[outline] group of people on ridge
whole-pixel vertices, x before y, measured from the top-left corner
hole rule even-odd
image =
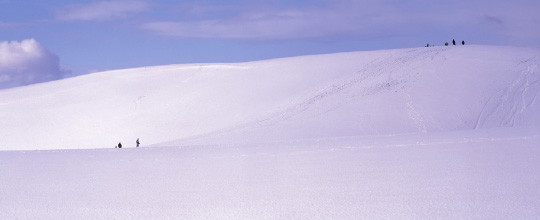
[[[139,147],[140,143],[139,138],[137,138],[136,143],[136,147]],[[116,148],[122,148],[122,145],[120,141],[117,146],[114,147]]]
[[[454,38],[452,42],[453,42],[453,45],[456,45],[456,42]],[[465,43],[466,42],[462,41],[462,45],[465,45]],[[448,46],[448,44],[446,41],[445,46]]]
[[[456,42],[454,38],[452,42],[454,46],[455,44],[456,46]],[[465,41],[464,40],[461,42],[463,46],[464,44],[465,46]],[[447,42],[446,41],[445,46],[448,46],[450,44]],[[426,47],[430,47],[430,43],[429,45],[428,43]],[[433,46],[432,44],[431,46]]]

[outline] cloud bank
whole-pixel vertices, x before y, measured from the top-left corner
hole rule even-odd
[[[26,85],[54,80],[61,79],[70,72],[60,67],[60,61],[57,55],[48,50],[33,39],[28,39],[20,42],[16,41],[7,42],[7,41],[0,42],[0,89]]]
[[[64,21],[101,21],[113,19],[118,18],[124,18],[129,16],[135,13],[143,11],[147,9],[148,5],[145,0],[114,0],[112,1],[103,1],[95,2],[88,4],[83,4],[67,6],[56,12],[56,19]]]
[[[353,16],[336,11],[319,8],[296,9],[294,8],[278,8],[264,7],[253,10],[242,7],[223,7],[224,12],[216,12],[216,14],[223,13],[233,15],[228,17],[207,17],[194,20],[184,21],[161,21],[144,23],[140,27],[160,35],[197,38],[215,38],[238,39],[260,39],[264,40],[271,39],[291,39],[323,37],[337,35],[354,32],[358,27],[352,24],[356,23]],[[206,14],[205,9],[200,6],[193,6],[193,8],[186,9],[186,14]],[[206,10],[215,11],[216,7],[210,7]]]
[[[175,13],[188,15],[183,17],[179,14],[176,18],[145,22],[138,27],[159,35],[188,38],[210,38],[263,40],[319,38],[338,36],[343,36],[355,38],[378,38],[382,36],[401,36],[408,34],[414,36],[428,32],[433,33],[460,33],[479,32],[504,36],[532,38],[540,36],[539,26],[540,16],[535,9],[540,7],[540,2],[531,0],[517,0],[513,2],[495,2],[483,0],[474,0],[438,1],[434,2],[414,1],[407,2],[391,0],[387,1],[368,0],[364,1],[344,0],[336,0],[332,1],[320,0],[319,4],[305,5],[280,5],[258,6],[225,5],[185,4]]]

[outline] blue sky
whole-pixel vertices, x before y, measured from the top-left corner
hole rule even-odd
[[[428,44],[441,45],[454,39],[471,44],[525,46],[540,47],[540,1],[534,0],[495,1],[479,0],[408,1],[392,0],[263,0],[257,1],[237,0],[223,1],[207,0],[199,1],[143,0],[80,0],[76,1],[60,0],[37,1],[23,0],[0,0],[0,88],[10,87],[99,71],[146,66],[184,63],[239,62],[313,54],[398,48],[420,47]],[[43,66],[58,65],[49,69],[48,77],[38,77]],[[30,57],[31,52],[39,52],[39,56]],[[37,66],[31,71],[27,70],[29,66]]]

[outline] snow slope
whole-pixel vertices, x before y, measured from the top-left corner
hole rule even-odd
[[[535,125],[540,124],[540,101],[537,97],[540,92],[540,49],[485,46],[460,46],[422,48],[346,53],[289,58],[236,64],[197,64],[150,67],[104,72],[36,85],[0,91],[0,129],[2,133],[0,140],[0,150],[110,148],[121,142],[128,146],[134,145],[135,139],[140,137],[143,144],[148,145],[166,142],[174,145],[215,141],[219,142],[250,142],[264,140],[376,135]]]
[[[36,85],[0,91],[0,219],[323,219],[536,219],[540,214],[540,90],[540,49],[484,46],[455,46],[347,53],[290,58],[235,64],[200,64],[151,67],[105,72]],[[141,139],[142,147],[134,149],[136,137]],[[120,140],[126,149],[113,149]]]

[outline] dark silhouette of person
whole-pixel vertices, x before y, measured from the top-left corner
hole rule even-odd
[[[119,142],[118,147],[118,148],[122,148],[122,146],[121,142]]]
[[[465,43],[466,42],[462,41],[462,45],[465,45]]]
[[[137,138],[136,143],[136,147],[139,147],[140,144],[139,139],[140,138]]]
[[[453,45],[456,45],[456,43],[454,39],[453,40]]]

